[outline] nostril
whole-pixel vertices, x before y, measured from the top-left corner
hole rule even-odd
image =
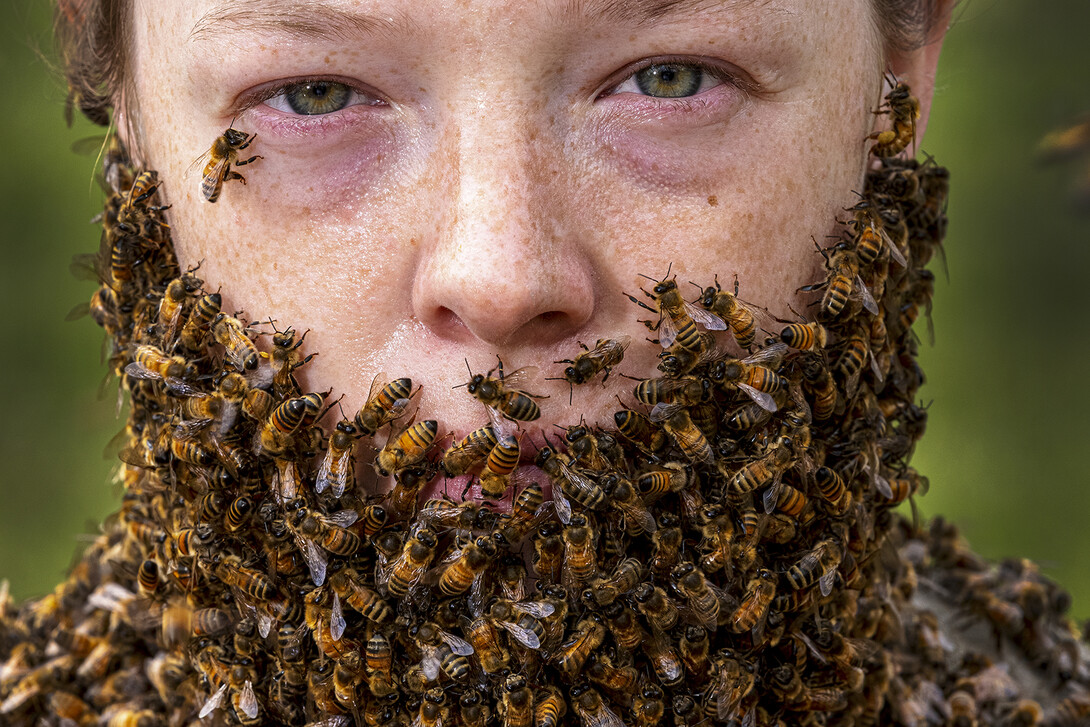
[[[440,306],[434,311],[433,325],[443,329],[450,329],[458,327],[465,327],[465,323],[454,311],[449,308],[444,306]]]

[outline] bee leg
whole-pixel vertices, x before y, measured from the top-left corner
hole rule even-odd
[[[246,181],[245,177],[239,173],[234,171],[227,171],[224,175],[224,182],[236,179],[240,181],[245,185]]]
[[[263,157],[259,155],[255,155],[246,160],[240,160],[235,162],[235,166],[240,166],[248,164],[260,159],[263,159]]]

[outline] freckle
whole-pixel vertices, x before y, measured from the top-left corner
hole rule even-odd
[[[418,87],[418,91],[422,93],[426,93],[427,91],[427,89],[423,87]]]
[[[324,59],[325,64],[327,64],[327,65],[331,63],[331,60],[329,56],[327,54]]]
[[[707,197],[707,201],[710,206],[714,207],[718,205],[718,200],[716,195],[710,195]]]
[[[417,247],[418,243],[417,239],[412,237],[409,241],[409,246],[414,248]]]
[[[636,36],[635,35],[631,35],[629,38],[630,43],[631,42],[633,42],[636,40]]]
[[[277,262],[274,260],[272,264],[272,269],[274,270],[278,270],[278,262]]]
[[[744,195],[745,193],[745,189],[741,187],[740,187],[736,189],[736,194],[740,195]]]

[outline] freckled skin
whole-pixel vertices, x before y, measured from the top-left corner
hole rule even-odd
[[[626,333],[638,341],[650,335],[636,320],[651,316],[624,298],[672,266],[684,296],[696,299],[691,282],[729,284],[737,273],[742,297],[784,317],[807,303],[793,292],[822,275],[811,237],[822,241],[861,187],[868,149],[887,67],[906,80],[923,103],[918,135],[924,130],[939,43],[887,57],[869,19],[868,0],[776,0],[696,18],[679,15],[644,25],[559,20],[565,1],[332,0],[332,5],[385,18],[407,17],[413,32],[321,41],[257,36],[236,28],[214,42],[191,41],[189,33],[214,0],[175,3],[135,0],[134,107],[122,123],[141,162],[159,171],[182,266],[200,263],[208,288],[224,287],[224,309],[309,329],[305,350],[321,352],[299,374],[306,388],[345,393],[344,410],[362,405],[376,371],[423,383],[419,406],[445,430],[464,434],[487,419],[483,406],[455,386],[468,380],[464,360],[482,373],[501,355],[509,370],[532,363],[543,371],[527,390],[543,394],[541,426],[570,421],[567,383],[540,380],[563,372],[550,362],[575,355],[578,342]],[[357,84],[387,103],[376,108],[355,106],[328,116],[342,119],[317,132],[269,122],[277,112],[259,106],[240,112],[234,102],[249,90],[310,76]],[[637,61],[658,56],[701,58],[750,75],[756,89],[720,86],[688,100],[702,113],[666,113],[653,99],[609,90],[631,77]],[[201,200],[199,173],[186,169],[234,119],[234,127],[258,135],[249,151],[265,157],[244,169],[248,185],[228,181],[216,205]],[[611,423],[618,393],[630,401],[631,383],[615,375],[607,388],[594,384],[576,389],[573,402],[588,420]],[[639,377],[654,375],[654,347],[633,345],[617,371]]]

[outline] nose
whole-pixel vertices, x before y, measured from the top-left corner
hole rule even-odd
[[[595,305],[592,264],[571,232],[574,228],[570,215],[579,207],[563,194],[562,153],[554,157],[543,132],[535,128],[534,113],[493,104],[476,105],[476,113],[458,114],[443,134],[435,159],[440,180],[439,225],[419,260],[414,282],[413,298],[416,316],[440,336],[460,342],[482,341],[492,347],[547,344],[573,334],[591,318]]]

